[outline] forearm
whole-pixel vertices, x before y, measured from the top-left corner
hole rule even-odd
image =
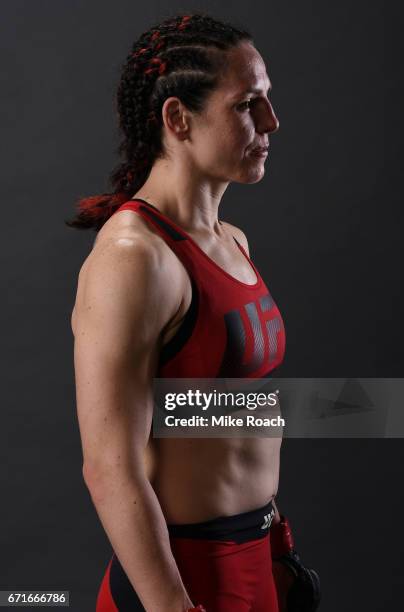
[[[159,503],[154,491],[146,477],[134,478],[118,471],[111,475],[97,478],[97,484],[93,481],[87,485],[99,517],[114,550],[128,578],[142,602],[147,612],[183,612],[192,605],[181,579],[175,560],[172,554],[165,520]]]

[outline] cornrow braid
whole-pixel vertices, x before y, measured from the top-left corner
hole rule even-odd
[[[217,86],[221,72],[226,62],[225,52],[245,40],[252,42],[252,36],[248,32],[199,12],[171,17],[145,31],[134,43],[123,65],[115,99],[119,128],[123,136],[116,151],[123,159],[113,170],[108,178],[113,192],[81,198],[76,202],[77,214],[72,220],[64,220],[67,226],[82,229],[92,228],[97,232],[119,206],[137,192],[146,181],[155,160],[164,155],[162,140],[162,107],[167,97],[177,96],[187,108],[194,112],[201,112],[209,93]]]

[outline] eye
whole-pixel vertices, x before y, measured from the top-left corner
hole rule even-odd
[[[239,104],[238,107],[241,110],[248,110],[250,103],[251,105],[252,100],[250,99]]]

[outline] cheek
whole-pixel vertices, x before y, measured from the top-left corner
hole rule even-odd
[[[232,165],[244,157],[247,148],[254,140],[254,127],[250,117],[230,114],[226,116],[218,116],[205,123],[198,135],[197,144],[197,157],[202,166],[209,170],[221,168],[225,166]]]
[[[250,145],[254,138],[254,129],[250,122],[243,119],[235,117],[227,120],[218,133],[220,136],[219,140],[221,148],[226,148],[229,152],[229,149],[234,151],[234,155],[238,156]]]
[[[239,114],[234,116],[229,123],[229,125],[231,132],[232,138],[242,146],[247,146],[251,144],[254,140],[255,131],[255,127],[251,116],[247,113],[243,114]]]

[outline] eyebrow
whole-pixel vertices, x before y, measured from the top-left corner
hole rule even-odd
[[[234,97],[245,95],[250,93],[261,94],[262,92],[262,90],[261,89],[253,88],[249,88],[239,93]],[[272,85],[268,88],[267,93],[271,91],[272,91]]]
[[[253,93],[258,94],[263,94],[262,89],[258,89],[255,87],[250,87],[244,91],[240,91],[232,96],[232,100],[236,100],[242,96],[247,96],[245,95]],[[268,92],[272,91],[272,85],[268,88]]]

